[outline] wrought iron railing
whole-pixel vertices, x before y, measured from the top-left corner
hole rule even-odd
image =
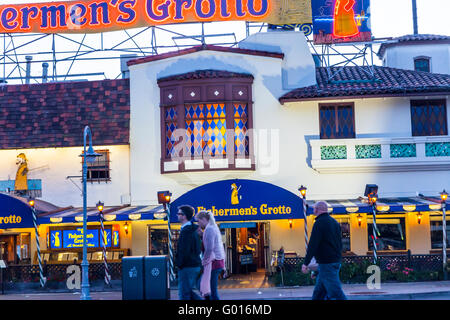
[[[383,271],[393,267],[403,269],[406,267],[411,268],[417,271],[442,271],[442,255],[436,254],[413,255],[409,254],[403,255],[392,255],[378,256],[378,264]],[[373,256],[366,255],[368,256],[345,256],[341,259],[343,264],[355,263],[358,264],[364,263],[371,264],[373,263]],[[292,257],[290,258],[285,258],[284,265],[285,272],[293,271],[303,263],[304,257]]]
[[[9,265],[8,268],[4,269],[4,273],[3,278],[5,282],[39,282],[39,265]],[[68,276],[67,269],[70,265],[68,264],[49,264],[44,266],[44,275],[48,281],[52,281],[61,282],[66,281]],[[104,263],[89,263],[89,278],[91,281],[104,279]],[[121,263],[108,263],[109,270],[112,280],[121,280]],[[75,263],[75,265],[81,268],[81,264]]]

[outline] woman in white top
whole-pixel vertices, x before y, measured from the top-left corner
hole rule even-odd
[[[202,260],[203,270],[202,278],[200,284],[200,291],[205,298],[206,299],[219,300],[218,291],[218,277],[225,268],[225,253],[221,234],[211,211],[200,211],[196,216],[196,220],[198,221],[198,225],[204,230],[202,238],[203,250],[203,256]]]

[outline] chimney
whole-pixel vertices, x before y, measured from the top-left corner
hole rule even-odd
[[[26,84],[30,84],[31,74],[31,62],[33,58],[32,56],[27,56],[25,57],[26,61],[26,75],[25,82]]]
[[[130,54],[126,55],[121,55],[120,57],[121,71],[123,80],[124,79],[129,78],[129,69],[127,63],[129,61],[134,59],[138,57],[138,55],[136,54]]]
[[[47,83],[48,79],[48,70],[49,64],[45,62],[42,65],[42,83]]]

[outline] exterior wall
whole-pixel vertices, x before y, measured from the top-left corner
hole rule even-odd
[[[401,197],[416,196],[417,192],[429,195],[436,195],[444,189],[450,189],[450,172],[439,167],[430,171],[382,172],[342,172],[320,173],[311,168],[311,140],[319,139],[319,113],[318,104],[325,101],[294,102],[281,105],[277,102],[281,92],[282,62],[278,59],[238,54],[201,51],[183,56],[130,66],[131,82],[130,185],[132,205],[147,205],[157,204],[156,191],[171,190],[174,199],[202,184],[223,179],[238,178],[259,180],[275,184],[297,194],[298,187],[302,184],[308,187],[308,199],[350,199],[362,196],[366,183],[374,183],[379,185],[379,197]],[[158,78],[195,71],[201,69],[211,69],[250,73],[254,75],[253,94],[254,99],[253,114],[253,125],[256,131],[256,170],[170,173],[162,175],[160,171],[160,94],[157,82]],[[415,98],[386,98],[365,98],[349,100],[355,103],[356,138],[403,138],[412,136],[411,129],[410,100]],[[271,221],[271,250],[278,250],[282,244],[286,251],[296,251],[299,255],[304,255],[303,221],[295,221],[291,231],[287,221]],[[361,227],[357,226],[356,216],[351,215],[351,244],[353,252],[363,255],[367,253],[367,228],[365,215]],[[423,236],[429,237],[425,230],[427,224],[424,217],[422,225],[407,232],[413,253],[426,251],[429,246],[426,241],[419,244],[415,234],[416,230]],[[139,225],[135,231],[139,233],[133,240],[133,253],[143,253],[142,249],[135,248],[135,239],[141,241],[148,230]],[[264,132],[273,140],[267,147]],[[312,219],[307,225],[310,233],[313,225]],[[448,96],[441,96],[447,99],[447,109],[450,104]],[[342,102],[343,100],[328,100],[325,102]],[[450,123],[450,111],[447,115]]]
[[[305,251],[304,230],[304,220],[293,220],[292,229],[289,226],[289,220],[277,220],[275,221],[270,221],[270,244],[271,250],[279,250],[282,245],[284,248],[285,252],[293,251],[300,255],[304,255]]]
[[[417,212],[410,212],[406,214],[405,224],[406,226],[406,234],[407,248],[410,248],[414,254],[429,254],[431,247],[431,234],[429,214],[428,212],[422,212],[422,219],[420,224],[418,224],[417,217]]]
[[[78,207],[82,207],[82,192],[69,180],[65,178],[68,176],[81,176],[82,166],[82,161],[80,155],[83,149],[82,147],[73,147],[69,148],[54,148],[32,149],[8,150],[0,150],[0,180],[14,180],[17,171],[16,158],[19,153],[25,153],[28,160],[28,167],[30,171],[28,174],[28,179],[42,179],[42,200],[47,201],[61,207],[73,206]],[[88,194],[87,200],[89,206],[94,206],[100,199],[104,202],[106,206],[114,206],[126,203],[129,198],[129,146],[95,146],[95,150],[110,150],[110,171],[111,181],[107,182],[96,182],[87,184]],[[81,178],[74,178],[73,181],[81,188]]]
[[[414,70],[414,58],[421,56],[431,57],[431,61],[430,65],[432,73],[450,74],[450,44],[442,44],[434,43],[432,44],[420,44],[398,45],[387,48],[383,58],[383,62],[385,58],[384,66],[403,69]]]

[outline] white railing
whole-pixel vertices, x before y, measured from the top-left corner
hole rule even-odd
[[[311,162],[312,168],[322,173],[343,172],[374,172],[407,171],[450,170],[450,136],[434,136],[432,137],[377,138],[333,139],[322,139],[310,140],[310,144],[312,152]]]

